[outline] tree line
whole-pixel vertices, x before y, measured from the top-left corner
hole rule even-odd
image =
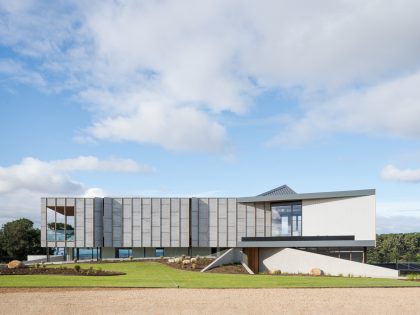
[[[376,247],[368,250],[367,258],[367,262],[372,264],[383,263],[412,262],[420,262],[420,233],[401,233],[399,234],[383,234],[377,235],[376,243]]]
[[[40,229],[34,228],[32,221],[24,218],[16,220],[4,224],[0,230],[0,262],[8,262],[15,259],[20,260],[26,260],[28,255],[46,254],[46,250],[40,247]]]

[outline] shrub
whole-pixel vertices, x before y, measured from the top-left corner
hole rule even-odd
[[[349,273],[348,276],[349,278],[353,278],[355,276],[351,273]]]
[[[344,274],[340,273],[339,272],[338,277],[343,277],[343,275]]]
[[[36,263],[35,266],[36,269],[40,268],[40,263]]]
[[[132,261],[133,261],[133,256],[129,256],[129,260]]]
[[[81,268],[80,265],[76,265],[75,264],[74,269],[76,272],[80,272]]]
[[[407,276],[407,280],[412,281],[416,281],[414,280],[420,279],[420,276],[416,274],[408,274]]]
[[[281,275],[281,270],[274,270],[270,271],[270,274],[273,275]]]
[[[160,256],[160,260],[163,260],[164,258],[164,256]]]

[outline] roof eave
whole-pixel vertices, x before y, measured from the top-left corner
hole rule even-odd
[[[238,198],[237,201],[246,203],[247,202],[262,202],[285,201],[301,200],[318,199],[345,198],[346,197],[357,197],[375,195],[377,190],[373,189],[367,189],[365,190],[338,191],[331,192],[309,193],[301,194],[279,195],[275,195],[250,197],[246,197]]]

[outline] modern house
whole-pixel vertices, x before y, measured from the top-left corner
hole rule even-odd
[[[376,202],[374,189],[299,194],[285,185],[254,197],[213,198],[147,198],[143,197],[117,198],[41,198],[41,246],[52,248],[61,248],[68,260],[79,257],[82,251],[104,259],[131,256],[135,258],[156,256],[197,255],[208,255],[224,249],[234,248],[242,253],[243,259],[254,272],[274,270],[306,272],[309,266],[321,268],[332,275],[343,269],[356,275],[372,275],[366,269],[372,268],[382,276],[387,276],[388,269],[365,265],[367,248],[375,246],[375,226]]]

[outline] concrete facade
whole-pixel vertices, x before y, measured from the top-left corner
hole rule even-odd
[[[156,198],[134,197],[77,198],[71,197],[41,198],[41,243],[42,247],[67,248],[100,248],[101,258],[115,258],[117,249],[129,249],[132,256],[136,258],[156,256],[164,250],[164,256],[195,255],[207,255],[225,248],[261,248],[261,258],[272,250],[287,247],[300,248],[355,248],[359,251],[366,251],[366,247],[375,245],[375,222],[376,202],[374,190],[352,191],[306,194],[298,194],[287,187],[280,192],[275,189],[266,194],[254,197],[214,198]],[[285,237],[277,235],[273,226],[273,207],[291,203],[301,205],[301,227],[298,234]],[[292,216],[288,222],[292,222]]]
[[[270,272],[279,270],[284,273],[289,273],[296,274],[300,273],[309,274],[312,268],[318,268],[322,270],[324,274],[328,275],[337,276],[374,277],[379,278],[398,278],[398,270],[390,269],[371,265],[323,255],[290,248],[278,249],[273,248],[271,249],[263,249],[260,254],[260,271],[266,271]]]

